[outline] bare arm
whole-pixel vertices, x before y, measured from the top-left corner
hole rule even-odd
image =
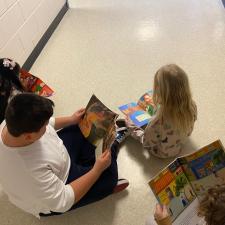
[[[57,130],[73,124],[73,122],[71,116],[66,116],[68,117],[61,117],[55,118],[55,124],[54,128]]]
[[[54,128],[57,130],[65,127],[71,125],[79,123],[80,120],[84,114],[85,110],[84,108],[83,108],[79,110],[74,113],[73,115],[69,116],[55,118],[55,124]]]
[[[172,225],[172,221],[170,216],[169,215],[167,208],[165,205],[161,206],[160,204],[157,204],[155,210],[154,216],[156,221],[158,225]]]
[[[79,201],[89,190],[98,179],[102,173],[111,163],[111,152],[108,150],[106,150],[96,161],[95,165],[94,166],[89,172],[77,179],[70,183],[71,186],[74,191],[75,195],[75,203]]]

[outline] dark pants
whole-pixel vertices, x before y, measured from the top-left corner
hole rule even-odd
[[[66,184],[68,184],[87,173],[87,172],[91,170],[95,162],[95,146],[89,143],[86,139],[82,134],[78,126],[73,125],[65,128],[57,132],[59,137],[62,139],[65,146],[70,156],[71,161],[71,165],[68,178]],[[112,194],[113,190],[117,183],[118,177],[117,161],[118,144],[115,142],[112,146],[111,150],[111,154],[112,160],[111,164],[102,174],[96,182],[81,200],[72,206],[70,210],[80,207],[84,206],[102,199],[111,194]],[[42,216],[58,215],[62,213],[53,212],[50,214],[45,215],[43,214],[39,214]]]

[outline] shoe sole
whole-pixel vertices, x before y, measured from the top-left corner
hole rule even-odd
[[[117,185],[114,189],[113,193],[117,193],[122,191],[126,189],[129,185],[129,183],[125,182],[127,183],[124,183]]]

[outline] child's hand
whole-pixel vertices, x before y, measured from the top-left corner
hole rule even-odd
[[[161,206],[160,204],[156,204],[156,206],[154,216],[156,220],[161,220],[169,216],[166,205]]]
[[[85,112],[85,108],[82,108],[80,109],[74,113],[71,117],[71,121],[74,125],[75,124],[79,123]]]
[[[129,127],[136,126],[134,124],[128,116],[126,116],[125,121],[127,127]]]
[[[98,174],[101,174],[104,170],[110,166],[111,162],[111,151],[107,149],[108,150],[106,150],[97,158],[93,168]]]

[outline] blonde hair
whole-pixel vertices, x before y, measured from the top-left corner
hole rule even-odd
[[[200,203],[198,212],[199,211],[198,215],[204,218],[207,224],[208,225],[225,225],[225,184],[221,184],[223,185],[219,185],[214,188],[209,189],[207,193],[203,199]]]
[[[196,107],[191,94],[188,78],[185,72],[181,68],[174,64],[170,64],[162,67],[156,72],[154,80],[153,96],[153,100],[155,104],[160,106],[158,112],[158,116],[163,120],[170,120],[173,124],[176,129],[180,130],[181,134],[187,135],[192,128],[195,117],[196,111]]]

